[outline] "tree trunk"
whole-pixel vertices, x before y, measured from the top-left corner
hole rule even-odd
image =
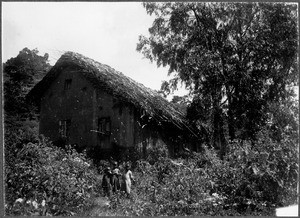
[[[235,138],[235,132],[234,121],[234,117],[232,109],[232,99],[231,94],[228,90],[227,92],[228,102],[228,128],[229,136],[230,140],[234,140]]]
[[[212,95],[213,99],[213,105],[212,122],[213,130],[212,139],[212,143],[213,147],[219,150],[219,155],[222,160],[226,152],[226,141],[224,133],[224,123],[223,119],[222,110],[220,107],[221,97],[221,95],[213,93],[215,94]]]
[[[226,149],[227,145],[224,132],[224,125],[221,109],[217,108],[215,108],[213,114],[213,128],[212,143],[213,147],[219,150],[219,154],[221,159],[223,159],[223,158],[226,153]]]

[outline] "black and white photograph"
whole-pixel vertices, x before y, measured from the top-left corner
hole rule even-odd
[[[128,2],[99,1],[89,2],[71,1],[67,2],[8,1],[1,2],[2,62],[3,196],[5,216],[62,216],[88,217],[103,216],[141,216],[145,217],[174,216],[298,216],[299,190],[299,7],[298,2],[221,2],[198,1],[184,2]]]

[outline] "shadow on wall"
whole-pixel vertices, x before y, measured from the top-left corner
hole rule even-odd
[[[94,147],[87,149],[87,156],[91,158],[96,161],[103,160],[112,160],[110,159],[118,160],[118,162],[127,161],[136,161],[142,158],[143,157],[142,153],[138,151],[138,149],[134,147],[126,148],[116,145],[118,144],[113,143],[112,145],[112,149],[103,149],[99,147]]]

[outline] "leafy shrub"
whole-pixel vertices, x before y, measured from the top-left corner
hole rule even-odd
[[[34,143],[38,141],[38,124],[36,120],[30,120],[20,121],[14,120],[11,118],[5,121],[5,148],[7,149],[11,149],[20,148],[25,144],[29,142],[34,142]],[[4,154],[8,155],[13,150],[9,150],[9,152]]]
[[[165,144],[161,144],[160,142],[159,146],[148,147],[147,152],[145,159],[151,164],[153,164],[160,160],[161,158],[165,158],[169,156],[169,152],[167,146]]]
[[[96,176],[95,169],[93,169],[91,162],[86,158],[84,154],[79,154],[73,149],[69,147],[65,150],[54,146],[44,138],[40,137],[37,143],[28,143],[16,152],[15,160],[6,162],[5,174],[6,186],[6,215],[72,215],[91,205],[91,201],[92,195],[96,193],[99,189],[99,182]],[[15,164],[11,165],[12,161]]]
[[[148,159],[138,161],[133,171],[136,181],[133,187],[131,199],[124,198],[120,195],[115,195],[112,199],[113,205],[111,209],[125,215],[157,216],[194,215],[214,215],[218,216],[239,215],[249,215],[253,216],[262,215],[274,215],[275,207],[289,205],[297,202],[296,190],[297,186],[298,164],[298,157],[297,144],[287,136],[283,142],[274,142],[269,138],[267,133],[262,132],[256,142],[246,141],[233,141],[229,143],[227,155],[221,161],[214,149],[203,147],[204,153],[191,153],[184,158],[171,159],[162,155],[156,155],[156,161],[149,163]]]
[[[172,160],[169,158],[161,158],[154,164],[152,166],[148,161],[142,160],[137,163],[137,166],[134,171],[134,175],[136,179],[136,183],[134,184],[131,199],[122,198],[122,196],[116,195],[113,198],[114,205],[112,209],[114,209],[125,215],[160,216],[165,215],[169,216],[182,215],[217,215],[219,210],[215,210],[216,208],[221,207],[224,201],[223,197],[215,194],[211,195],[207,192],[210,188],[211,184],[205,172],[197,167],[197,162],[192,160],[186,160],[182,159]]]
[[[274,142],[269,138],[267,133],[262,132],[257,141],[233,141],[228,144],[228,152],[224,159],[220,160],[215,150],[203,146],[203,153],[193,153],[185,154],[184,158],[173,159],[169,158],[164,147],[153,148],[145,159],[135,160],[132,171],[136,181],[133,185],[131,195],[129,199],[121,193],[114,194],[110,198],[109,212],[113,214],[138,216],[213,215],[219,216],[238,215],[274,215],[274,207],[290,205],[297,202],[298,151],[296,142],[287,136],[280,142]],[[6,209],[8,215],[70,215],[79,213],[90,206],[94,195],[103,193],[100,188],[101,180],[90,162],[84,154],[80,154],[70,147],[65,150],[56,147],[43,138],[39,138],[36,143],[28,143],[22,146],[22,150],[16,149],[14,155],[9,156],[6,168]],[[111,164],[106,160],[97,161],[97,172],[102,173],[104,168]]]
[[[271,140],[266,132],[262,132],[259,136],[258,140],[254,142],[246,141],[233,141],[228,145],[229,149],[224,161],[215,161],[207,170],[211,180],[214,184],[213,192],[226,196],[225,207],[236,209],[240,213],[247,211],[263,211],[276,206],[286,206],[297,202],[297,187],[298,165],[298,156],[297,145],[295,141],[286,136],[284,140],[280,142],[275,142]]]

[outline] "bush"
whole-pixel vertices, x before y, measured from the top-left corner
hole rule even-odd
[[[130,201],[120,195],[115,195],[112,200],[113,203],[111,209],[122,215],[144,216],[207,215],[221,216],[236,215],[249,215],[254,216],[261,215],[270,216],[275,215],[275,207],[289,205],[297,202],[297,194],[298,156],[297,145],[294,141],[287,137],[280,143],[272,141],[266,133],[262,133],[256,142],[244,141],[233,141],[228,144],[228,152],[224,159],[220,160],[215,150],[204,147],[204,153],[190,153],[187,158],[171,159],[157,152],[152,154],[154,158],[138,161],[133,172],[137,182],[133,185],[132,195]]]
[[[79,154],[73,149],[69,147],[65,150],[54,146],[44,138],[40,137],[37,143],[27,143],[21,149],[16,151],[16,155],[13,161],[9,160],[14,157],[6,157],[5,179],[6,199],[6,215],[73,215],[81,211],[85,208],[91,205],[91,198],[99,189],[100,181],[98,181],[96,171],[92,166],[90,161],[86,158],[84,154]]]
[[[191,215],[218,215],[219,209],[223,203],[223,197],[215,194],[211,196],[208,191],[211,187],[210,180],[203,170],[197,168],[197,162],[193,160],[186,160],[182,159],[172,160],[169,158],[160,157],[158,161],[152,165],[147,161],[143,160],[139,161],[134,171],[136,182],[133,186],[132,194],[130,200],[117,195],[113,198],[114,206],[112,209],[118,210],[119,214],[139,216],[160,216]]]
[[[129,199],[120,193],[111,196],[109,212],[113,214],[138,216],[213,215],[217,216],[240,215],[274,215],[274,208],[280,206],[286,206],[297,202],[298,151],[297,142],[287,136],[280,142],[275,142],[271,140],[266,132],[262,132],[256,141],[231,141],[228,145],[228,152],[224,159],[220,160],[215,150],[203,146],[203,153],[188,152],[176,159],[169,158],[165,147],[154,147],[143,160],[131,159],[129,155],[124,156],[124,160],[131,162],[133,174],[136,181],[132,187],[132,193]],[[104,168],[110,165],[109,160],[98,160],[96,170],[84,154],[80,154],[70,147],[64,149],[53,146],[50,142],[41,137],[36,139],[34,143],[23,144],[27,135],[12,134],[8,141],[10,146],[6,148],[6,167],[5,171],[6,191],[6,209],[7,215],[71,215],[80,213],[92,204],[93,196],[103,192],[100,188],[101,181],[96,172],[102,173]],[[14,139],[21,146],[15,148]]]
[[[228,163],[243,172],[241,176],[243,180],[249,183],[249,186],[254,193],[252,195],[258,200],[268,202],[277,206],[287,206],[291,204],[296,203],[297,199],[296,195],[297,191],[298,163],[298,155],[297,144],[287,136],[280,142],[275,142],[271,140],[266,132],[262,132],[259,137],[259,138],[255,143],[245,142],[243,146],[239,145],[235,142],[231,143],[231,151],[227,154]]]
[[[228,144],[229,150],[223,161],[214,161],[211,167],[207,168],[207,172],[210,176],[210,180],[214,182],[214,187],[212,191],[217,193],[226,197],[225,203],[225,207],[237,210],[240,213],[244,213],[247,211],[259,212],[266,211],[279,206],[286,206],[297,203],[297,188],[298,166],[298,154],[297,145],[295,141],[286,136],[284,140],[280,142],[275,142],[270,139],[267,132],[262,132],[259,136],[257,141],[253,142],[247,141],[234,141]],[[214,157],[210,159],[216,160]]]
[[[161,158],[165,158],[169,156],[169,152],[167,146],[164,144],[159,144],[159,146],[154,146],[147,149],[147,153],[145,159],[151,164],[153,164],[160,160]]]

